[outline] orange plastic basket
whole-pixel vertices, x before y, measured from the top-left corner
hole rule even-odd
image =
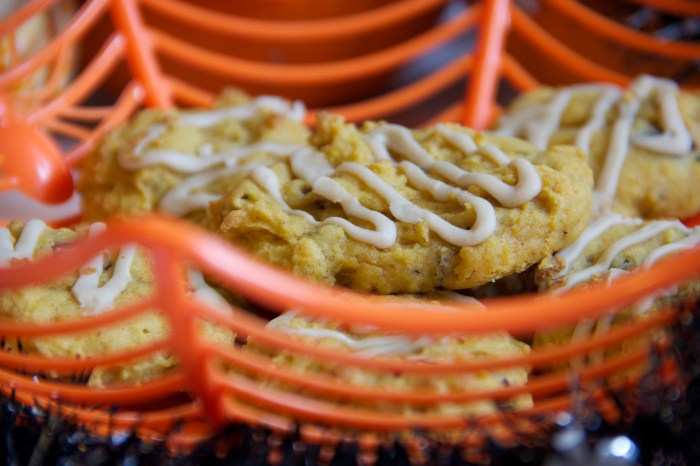
[[[514,358],[441,365],[398,363],[342,355],[289,340],[263,330],[266,320],[240,307],[231,317],[190,298],[181,280],[188,263],[227,288],[277,313],[293,307],[315,316],[416,334],[482,334],[505,330],[514,335],[530,335],[543,325],[572,324],[633,302],[700,274],[700,249],[696,249],[619,280],[613,286],[569,292],[560,296],[524,296],[486,300],[487,312],[471,313],[469,304],[449,302],[408,306],[310,283],[263,264],[206,231],[182,221],[154,215],[146,219],[108,221],[108,231],[61,250],[43,260],[0,269],[0,290],[44,282],[78,268],[104,249],[137,242],[151,253],[157,282],[156,294],[141,302],[78,321],[39,325],[3,322],[0,332],[6,338],[69,334],[118,323],[152,308],[164,310],[172,330],[169,338],[151,346],[89,360],[49,359],[34,355],[0,352],[0,390],[25,403],[60,408],[61,415],[104,434],[114,429],[134,430],[144,438],[161,438],[177,426],[179,441],[196,442],[230,422],[262,426],[281,432],[299,431],[303,438],[331,444],[350,435],[364,445],[374,445],[398,432],[448,432],[476,426],[505,442],[521,442],[546,431],[561,410],[572,409],[575,399],[586,398],[587,408],[613,422],[637,407],[641,374],[618,377],[624,368],[645,363],[665,382],[681,385],[687,376],[669,350],[671,339],[589,363],[573,374],[567,369],[533,372],[526,386],[450,395],[427,392],[392,393],[384,389],[349,389],[331,378],[314,380],[274,367],[263,357],[203,340],[194,323],[202,317],[234,330],[239,337],[253,336],[274,350],[293,350],[319,360],[380,371],[437,374],[528,366],[536,369],[615,346],[624,341],[670,328],[690,311],[675,308],[576,343],[539,350]],[[329,107],[352,121],[407,115],[413,108],[426,109],[421,122],[456,121],[478,129],[486,128],[499,112],[498,89],[502,81],[519,91],[532,89],[544,78],[517,45],[525,42],[540,55],[566,71],[565,81],[605,80],[626,85],[631,76],[596,63],[561,43],[518,6],[506,0],[487,0],[469,6],[434,0],[397,0],[356,12],[324,12],[322,18],[265,18],[264,12],[218,12],[180,0],[87,0],[75,14],[72,23],[36,55],[17,60],[0,77],[0,190],[16,189],[47,203],[61,203],[73,194],[72,168],[94,148],[100,137],[144,106],[209,105],[216,90],[225,83],[258,92],[304,97],[367,84],[360,100]],[[405,21],[417,25],[410,37],[387,37],[378,49],[321,51],[309,61],[272,62],[211,48],[213,42],[190,43],[177,38],[166,26],[173,23],[262,47],[277,43],[306,47],[317,42],[345,41],[363,34],[395,31]],[[533,395],[534,407],[525,411],[500,412],[466,422],[461,416],[410,416],[322,401],[333,396],[356,400],[381,399],[421,404],[437,401],[503,400],[525,392]],[[140,358],[167,348],[181,361],[176,371],[142,384],[96,389],[64,381],[31,377],[38,371],[73,373]],[[571,6],[564,14],[584,21],[615,44],[641,50],[649,46],[679,60],[691,61],[700,56],[698,44],[664,43],[595,19]],[[50,77],[43,88],[24,93],[12,91],[14,85],[39,68],[49,65],[55,75],[67,67],[67,51],[85,44],[87,37],[104,37],[89,61],[64,89]],[[375,86],[378,77],[392,76],[432,51],[476,34],[475,46],[460,50],[438,68],[400,85]],[[51,7],[55,0],[32,0],[0,23],[0,37],[9,35],[26,20]],[[96,106],[86,103],[121,66],[128,72],[128,80],[113,80],[109,86],[124,85],[112,104]],[[297,393],[271,388],[241,374],[253,372],[307,390]],[[457,85],[465,91],[440,108],[436,96]],[[470,431],[451,440],[465,445],[480,444],[484,438]],[[697,14],[696,2],[675,0],[683,14]],[[626,393],[629,404],[622,406],[612,401],[611,393]],[[452,14],[433,24],[447,3]],[[313,125],[316,111],[310,111],[308,123]],[[221,363],[240,372],[223,371]],[[565,9],[554,1],[541,3]]]

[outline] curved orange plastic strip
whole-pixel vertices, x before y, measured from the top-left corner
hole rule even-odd
[[[181,373],[175,373],[153,381],[144,382],[139,385],[116,388],[89,388],[84,386],[64,384],[45,380],[39,380],[32,377],[22,376],[0,368],[0,377],[5,385],[18,392],[30,391],[39,396],[48,397],[66,402],[84,403],[96,405],[106,403],[129,404],[136,404],[162,399],[164,395],[181,393],[185,376]]]
[[[107,4],[107,0],[89,0],[75,15],[73,20],[67,28],[51,40],[51,42],[35,55],[14,67],[10,70],[0,74],[0,92],[5,89],[18,83],[27,76],[32,74],[58,56],[62,48],[66,46],[66,43],[75,44],[87,31],[92,26],[97,22],[105,11]]]
[[[202,415],[198,403],[194,402],[152,412],[104,409],[97,407],[86,407],[64,403],[51,397],[39,396],[32,396],[31,392],[20,390],[14,391],[6,385],[0,387],[1,391],[7,396],[12,396],[18,401],[29,406],[39,405],[55,412],[60,412],[61,416],[79,424],[91,428],[94,432],[104,435],[112,435],[115,429],[135,430],[137,434],[142,435],[146,438],[162,440],[163,436],[172,430],[173,426],[184,421],[202,421]]]
[[[464,109],[461,120],[462,124],[479,130],[485,129],[492,120],[491,108],[495,98],[501,72],[502,53],[510,22],[510,0],[484,0],[483,5],[481,29],[477,40],[473,73],[469,80],[464,105]]]
[[[410,416],[363,407],[352,407],[301,395],[267,386],[261,386],[257,383],[238,376],[231,375],[222,381],[227,392],[234,394],[237,399],[245,399],[274,413],[281,413],[295,418],[352,428],[383,430],[404,429],[418,425],[427,430],[464,427],[466,421],[463,415],[444,416],[415,414]],[[583,383],[636,366],[648,357],[647,350],[643,349],[613,358],[601,364],[586,368],[579,373],[579,380]],[[528,392],[543,395],[569,390],[571,386],[571,378],[569,374],[557,374],[543,377],[538,382],[522,387],[511,387],[502,389],[509,394]],[[474,394],[475,399],[479,398]]]
[[[449,392],[420,389],[396,391],[380,387],[349,386],[347,382],[329,374],[324,374],[322,370],[310,377],[308,373],[304,373],[272,363],[267,357],[237,349],[225,348],[209,344],[210,349],[209,356],[217,355],[238,372],[244,372],[258,379],[262,378],[268,383],[282,383],[296,388],[309,390],[311,396],[315,394],[359,401],[374,401],[378,400],[407,402],[418,405],[429,405],[438,402],[463,402],[490,399],[505,399],[530,391],[535,384],[542,380],[542,376],[534,377],[530,385],[521,387],[514,387],[485,390],[474,390],[467,392]],[[545,358],[516,357],[498,360],[488,360],[453,365],[460,368],[459,375],[470,373],[514,367],[530,367],[530,363],[535,360],[535,367],[557,363],[562,356],[568,356],[577,354],[565,345],[560,348],[543,351]],[[228,375],[213,369],[216,382],[222,384],[234,383]],[[660,324],[657,320],[653,326],[646,325],[648,329],[653,329]],[[392,373],[397,374],[401,372],[401,367],[397,366]],[[332,364],[344,364],[344,361],[337,359]],[[555,360],[550,357],[555,352],[559,353]],[[370,367],[360,367],[364,370],[371,371]],[[623,329],[627,335],[630,336],[629,329]],[[532,394],[539,394],[540,386]],[[642,336],[638,331],[631,336]],[[569,372],[565,369],[560,369],[559,373]],[[667,318],[664,323],[669,323],[672,319]],[[619,342],[608,344],[615,347]],[[608,337],[608,342],[614,341]]]
[[[450,332],[460,328],[469,333],[506,329],[515,332],[532,332],[543,320],[554,324],[602,314],[606,308],[621,305],[699,273],[700,248],[617,282],[612,288],[596,288],[559,297],[545,296],[490,300],[487,311],[477,314],[461,303],[409,307],[404,303],[391,304],[363,295],[314,285],[267,266],[191,225],[158,218],[134,222],[114,222],[107,234],[87,241],[45,260],[0,271],[0,288],[28,284],[54,277],[80,265],[106,247],[142,241],[154,254],[159,287],[152,305],[165,309],[173,323],[174,350],[183,358],[189,388],[202,397],[202,403],[149,413],[123,413],[115,416],[78,409],[71,411],[84,422],[95,422],[103,429],[115,419],[122,425],[148,424],[152,429],[171,427],[175,416],[195,420],[203,410],[217,423],[234,414],[230,397],[222,397],[222,390],[242,389],[210,364],[197,364],[216,356],[226,359],[237,352],[207,343],[194,329],[194,317],[215,317],[215,310],[190,300],[182,286],[182,261],[196,264],[207,274],[248,297],[280,311],[290,306],[303,307],[308,313],[349,322],[368,323],[384,328],[417,333]],[[159,71],[154,51],[148,46],[139,51],[139,44],[150,44],[135,0],[128,0],[113,7],[119,30],[127,39],[131,70],[141,84],[130,84],[111,113],[67,159],[72,162],[85,155],[102,132],[131,113],[145,95],[153,105],[169,105],[169,95],[158,97],[159,85],[167,92],[179,86],[176,77],[166,79]],[[331,63],[330,77],[339,80],[370,76],[372,71],[391,69],[421,53],[435,37],[442,37],[433,44],[456,37],[441,30],[433,36],[423,34],[419,39],[360,59]],[[676,314],[672,311],[591,339],[561,347],[535,351],[531,355],[493,362],[497,367],[527,361],[540,364],[599,348],[673,321]],[[547,53],[555,57],[584,79],[606,79],[623,84],[627,77],[596,66],[563,47],[516,9],[512,26]],[[7,84],[56,58],[59,62],[71,44],[98,15],[100,0],[90,0],[67,31],[50,44],[51,54],[44,51],[0,77],[0,83]],[[569,390],[567,374],[560,371],[547,376],[534,374],[528,386],[469,395],[499,397],[530,391],[537,395],[536,407],[529,412],[543,412],[569,402],[569,396],[555,395]],[[128,307],[92,320],[42,326],[13,323],[3,327],[3,333],[34,336],[91,329],[100,324],[109,325],[148,309]],[[359,119],[364,114],[402,108],[429,94],[441,77],[431,77],[406,89],[349,107]],[[500,72],[522,90],[536,84],[532,76],[502,50],[500,67],[485,67],[487,71],[478,71],[474,86],[492,92]],[[55,128],[54,116],[69,115],[71,106],[84,97],[87,82],[101,81],[90,71],[83,82],[75,83],[74,103],[58,102],[37,113]],[[630,364],[646,360],[642,350],[585,370],[588,380],[596,380]],[[263,320],[244,314],[219,319],[249,335],[262,336]],[[274,71],[299,73],[290,81],[302,85],[326,83],[326,79],[307,75],[309,70],[322,72],[326,67],[274,67]],[[333,412],[318,404],[301,409],[300,418],[334,420]],[[234,408],[263,423],[272,419],[288,427],[290,420],[239,405]],[[196,101],[208,101],[212,95],[200,92],[196,86],[181,82],[178,95]],[[42,383],[42,396],[52,396],[53,386],[76,399],[86,388]],[[22,386],[21,395],[31,404],[34,394],[26,377],[2,373]],[[310,350],[304,345],[297,345],[303,353],[342,362],[342,356]],[[317,390],[351,394],[344,386],[318,384]],[[233,69],[247,61],[229,62],[218,68],[194,61],[202,69]],[[478,45],[480,59],[494,58],[496,53],[487,51],[492,42]],[[296,347],[279,336],[266,341],[274,346],[292,348]],[[241,354],[237,362],[253,371],[261,361],[248,360]],[[474,9],[460,17],[466,29],[477,17]],[[250,381],[246,389],[253,398],[273,395],[256,393],[257,382]],[[354,410],[344,412],[351,424],[364,425]],[[38,364],[38,359],[18,355],[15,363]],[[504,18],[496,14],[483,33],[498,31],[493,25]],[[140,393],[128,389],[108,400],[116,402],[128,400],[124,393]],[[50,3],[45,0],[32,2],[22,12]],[[332,21],[316,28],[332,35],[339,31],[328,29]],[[77,112],[77,117],[102,116],[102,112]],[[52,89],[53,79],[35,97],[42,97]],[[464,363],[460,369],[476,368],[485,362]],[[427,394],[410,393],[417,402],[426,400]],[[386,425],[387,419],[375,412],[373,420]],[[363,28],[346,17],[346,28]],[[17,14],[0,25],[5,28],[18,18]],[[558,313],[560,305],[571,309],[565,316]],[[613,413],[602,400],[598,410]],[[368,66],[360,71],[348,69],[357,64]],[[376,17],[374,26],[390,19]],[[194,47],[182,53],[202,53]],[[275,399],[266,405],[275,410]],[[363,365],[349,357],[346,362]],[[491,415],[494,423],[503,421]],[[393,63],[387,68],[382,60]],[[119,359],[125,354],[108,357]],[[498,0],[488,6],[495,8]]]
[[[280,351],[290,351],[316,360],[323,363],[340,363],[347,366],[362,367],[369,370],[379,371],[400,372],[410,374],[445,374],[459,372],[471,372],[480,370],[508,368],[518,366],[544,367],[569,359],[575,356],[596,352],[602,349],[615,346],[630,338],[664,326],[676,320],[678,311],[672,309],[644,319],[577,342],[569,342],[564,345],[540,348],[524,355],[505,358],[484,358],[474,361],[434,363],[428,364],[391,358],[365,358],[349,352],[341,352],[289,338],[284,334],[269,331],[264,329],[266,321],[256,316],[239,309],[233,309],[233,315],[224,314],[199,302],[194,301],[188,304],[189,309],[203,319],[223,325],[235,331],[239,336],[255,340],[257,344],[269,349]],[[200,344],[207,347],[209,353],[225,357],[230,354],[227,349],[196,339]],[[233,363],[237,358],[233,356],[226,362]]]
[[[73,121],[83,121],[88,122],[97,121],[107,117],[111,114],[114,109],[112,106],[67,106],[60,110],[60,116]]]
[[[125,50],[125,42],[122,36],[114,34],[107,40],[95,59],[91,61],[74,81],[56,98],[28,116],[27,121],[31,124],[39,124],[56,115],[64,108],[85,100],[99,87],[121,59]]]
[[[2,335],[14,337],[38,337],[81,332],[120,322],[148,311],[157,308],[156,298],[150,297],[101,314],[81,316],[81,318],[68,321],[56,322],[45,324],[13,322],[7,319],[2,319]],[[4,275],[11,275],[14,270],[11,266],[10,268],[0,269],[0,278]],[[10,284],[7,288],[12,288],[19,285]],[[29,284],[29,280],[22,284]],[[82,260],[83,264],[88,261]]]
[[[472,57],[466,56],[459,58],[439,69],[434,70],[428,75],[402,87],[365,101],[330,108],[326,111],[343,115],[347,120],[356,122],[373,119],[379,119],[383,116],[390,115],[407,109],[411,107],[455,83],[467,74],[472,67]]]
[[[161,350],[167,349],[170,342],[166,339],[141,347],[107,355],[102,355],[87,359],[65,358],[58,358],[39,356],[30,354],[18,353],[0,352],[0,363],[2,367],[26,371],[45,371],[49,366],[51,370],[64,375],[76,371],[90,369],[100,366],[107,366],[136,359]]]
[[[361,13],[328,18],[323,20],[303,21],[275,21],[238,17],[210,11],[204,8],[177,0],[165,2],[157,0],[140,0],[145,9],[161,14],[194,27],[226,35],[230,41],[239,38],[255,39],[264,42],[291,43],[325,41],[346,37],[354,37],[390,27],[431,11],[445,4],[448,0],[406,0],[392,2]]]
[[[163,108],[170,108],[173,104],[169,88],[162,85],[162,77],[159,64],[156,59],[151,38],[147,33],[137,6],[137,0],[110,0],[112,16],[116,26],[124,36],[127,43],[126,54],[128,63],[133,76],[142,83],[146,91],[145,99],[148,105]]]
[[[391,70],[413,59],[419,54],[448,41],[463,33],[478,20],[479,8],[474,7],[430,31],[388,49],[346,60],[315,64],[272,64],[237,58],[198,47],[156,29],[149,29],[157,50],[170,59],[210,72],[238,80],[269,84],[279,84],[303,86],[312,86],[316,84],[345,82]]]
[[[434,363],[429,364],[418,362],[387,358],[364,358],[352,353],[338,352],[333,350],[287,338],[285,335],[263,330],[263,326],[254,327],[247,322],[255,318],[242,313],[235,312],[235,325],[231,322],[224,324],[249,338],[254,337],[256,343],[267,348],[295,353],[328,364],[338,363],[351,367],[359,367],[376,372],[387,371],[392,373],[421,374],[444,374],[472,372],[491,369],[501,369],[526,366],[536,368],[550,366],[577,356],[590,353],[618,345],[627,339],[650,332],[673,322],[677,319],[677,313],[674,309],[643,320],[613,329],[601,335],[595,335],[588,339],[545,348],[538,348],[525,355],[502,358],[489,357],[471,361]],[[217,354],[233,365],[238,360],[235,351],[202,341],[203,345],[208,347],[211,354]],[[191,303],[192,309],[212,321],[223,323],[222,319],[217,319],[214,312],[206,312],[196,303]]]
[[[523,92],[527,92],[537,88],[540,84],[532,74],[526,69],[511,55],[505,52],[503,52],[502,64],[503,76],[507,78],[517,89]]]
[[[165,75],[164,80],[168,83],[172,90],[175,99],[187,105],[206,107],[211,106],[215,100],[215,96],[210,92],[189,83],[174,76]]]
[[[507,443],[517,442],[516,434],[523,431],[523,426],[536,429],[544,423],[555,425],[555,413],[571,409],[576,401],[570,393],[542,401],[532,408],[516,412],[502,411],[476,419],[468,419],[468,437],[461,439],[460,444],[468,446],[483,446],[484,439],[481,435],[492,435],[504,439],[508,438]],[[223,407],[228,411],[230,419],[267,427],[277,432],[290,432],[297,427],[297,423],[290,422],[290,420],[237,402],[230,398],[225,398]],[[346,438],[346,433],[332,427],[323,427],[311,424],[302,424],[299,428],[302,440],[323,445],[333,445]],[[615,410],[615,406],[608,406],[608,410],[603,410],[602,402],[608,397],[601,389],[587,395],[587,405],[606,414],[610,414],[610,409]],[[619,391],[633,387],[638,381],[639,377],[630,378],[608,384],[610,390]],[[370,448],[377,445],[377,434],[364,430],[359,441]],[[423,449],[422,442],[414,437],[403,440],[408,451]],[[491,426],[498,429],[485,433],[484,428]],[[548,432],[540,429],[536,431],[541,435]]]
[[[70,150],[66,155],[65,159],[68,166],[73,166],[93,149],[104,134],[127,119],[133,112],[144,100],[144,91],[141,86],[131,82],[124,90],[120,96],[117,102],[113,107],[111,112],[93,131],[89,138],[79,145]]]
[[[173,256],[190,262],[215,280],[238,291],[255,302],[280,310],[292,308],[304,309],[306,314],[355,323],[364,323],[401,332],[447,334],[457,331],[472,334],[506,330],[516,334],[532,331],[543,325],[569,324],[585,317],[596,317],[610,309],[619,307],[700,273],[700,247],[659,262],[649,269],[618,279],[614,287],[596,286],[559,295],[546,294],[484,300],[487,312],[464,312],[479,309],[471,305],[457,302],[408,304],[312,283],[261,262],[201,228],[183,221],[154,215],[137,221],[117,220],[108,222],[108,231],[81,241],[41,260],[8,269],[0,269],[0,289],[48,280],[67,270],[74,270],[101,251],[125,243],[139,243],[153,251],[166,251]],[[567,313],[561,313],[562,308],[570,309]]]
[[[539,50],[548,55],[580,77],[582,81],[605,81],[625,87],[630,80],[628,76],[611,70],[583,57],[560,43],[517,7],[513,5],[511,9],[513,23],[511,27],[519,32]]]
[[[73,139],[81,140],[82,141],[88,139],[91,134],[91,130],[85,127],[67,122],[57,119],[53,119],[48,121],[44,122],[44,127],[54,133],[63,135]]]
[[[691,60],[696,60],[700,55],[700,45],[689,42],[671,41],[661,39],[632,29],[619,24],[612,20],[589,9],[573,0],[541,0],[546,7],[580,23],[602,37],[610,39],[614,43],[643,52],[656,54],[661,56]]]
[[[49,79],[43,87],[37,91],[26,93],[16,93],[12,96],[21,102],[35,102],[37,106],[44,100],[52,97],[59,92],[62,82],[66,77],[69,72],[69,68],[71,64],[72,46],[66,42],[59,50],[56,60],[52,68]]]
[[[172,350],[178,358],[179,365],[188,375],[187,385],[196,393],[209,420],[216,426],[220,426],[225,422],[221,412],[218,408],[220,395],[220,388],[213,382],[213,375],[207,363],[208,359],[208,351],[206,346],[202,344],[202,336],[196,324],[197,320],[196,316],[190,309],[191,298],[188,294],[188,287],[185,280],[185,257],[174,252],[159,248],[151,253],[155,270],[155,282],[157,289],[157,298],[163,309],[167,310],[167,314],[173,335],[172,342]]]

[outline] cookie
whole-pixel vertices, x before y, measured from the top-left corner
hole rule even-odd
[[[689,228],[676,220],[658,220],[652,221],[629,217],[614,213],[607,213],[594,221],[573,244],[540,263],[535,275],[540,290],[561,293],[571,289],[604,283],[611,284],[620,277],[651,266],[657,261],[700,245],[700,227]],[[535,345],[539,346],[584,339],[591,335],[607,331],[613,326],[638,320],[671,306],[678,305],[700,293],[700,281],[692,280],[660,292],[621,309],[614,309],[596,320],[583,320],[576,325],[538,333],[535,338]],[[644,341],[628,341],[623,346],[628,348],[644,343]]]
[[[255,168],[212,206],[212,221],[219,224],[217,233],[261,258],[315,281],[383,294],[430,292],[441,288],[457,290],[473,287],[522,271],[570,243],[590,221],[592,176],[581,154],[571,146],[542,151],[521,140],[477,132],[455,125],[440,125],[424,130],[411,130],[394,124],[368,123],[361,129],[344,123],[340,117],[323,115],[310,141],[313,146],[273,165]]]
[[[113,308],[146,298],[152,294],[155,286],[152,268],[147,255],[133,245],[125,245],[117,251],[107,251],[74,273],[67,274],[46,284],[29,286],[0,293],[0,316],[5,319],[26,323],[46,324],[79,319],[84,316],[108,311]],[[5,340],[5,350],[13,349],[55,358],[73,358],[86,359],[145,346],[167,338],[169,331],[167,318],[158,312],[154,311],[95,331],[49,337],[23,338],[17,341]],[[66,228],[52,229],[39,220],[32,220],[25,224],[13,221],[7,228],[0,228],[0,266],[7,266],[15,261],[32,260],[48,255],[86,233],[84,228],[76,230]],[[159,352],[143,359],[110,367],[97,367],[90,373],[87,381],[90,385],[99,386],[120,382],[144,381],[171,370],[178,363],[174,355],[164,352]],[[207,284],[198,272],[190,271],[190,283],[194,298],[203,300],[211,305],[229,309],[226,300]],[[228,331],[205,322],[200,325],[207,338],[222,343],[232,344],[234,336]],[[89,227],[89,232],[97,232],[104,228],[104,224],[96,223]]]
[[[625,90],[609,84],[583,84],[560,88],[541,88],[517,98],[497,123],[494,130],[499,134],[523,137],[541,149],[561,144],[574,144],[586,153],[595,177],[594,195],[597,211],[613,210],[629,216],[648,218],[674,217],[679,218],[688,217],[700,211],[700,189],[696,186],[700,175],[700,94],[680,91],[674,81],[642,75]]]
[[[438,337],[402,335],[367,326],[349,326],[331,322],[320,322],[296,312],[288,312],[270,321],[266,327],[268,331],[280,332],[292,340],[331,350],[340,354],[352,354],[363,358],[423,362],[428,364],[451,363],[523,356],[529,352],[529,346],[503,333],[487,335],[447,336]],[[392,392],[431,391],[442,394],[454,394],[497,389],[505,387],[526,385],[529,370],[520,367],[478,371],[467,373],[430,374],[377,371],[352,365],[323,363],[309,357],[286,351],[271,353],[251,339],[245,349],[267,355],[276,367],[322,381],[329,376],[350,387],[381,388]],[[440,402],[422,406],[386,400],[364,401],[372,407],[409,415],[418,414],[478,416],[492,413],[500,408],[523,409],[533,406],[529,393],[496,402],[490,399],[470,402]],[[290,389],[277,382],[260,379],[260,383],[283,389]],[[363,402],[355,400],[333,400],[340,403],[351,403],[356,407]]]
[[[137,214],[159,211],[208,226],[207,205],[223,194],[232,182],[248,169],[251,164],[267,163],[279,157],[288,155],[306,142],[308,131],[303,122],[305,110],[301,103],[286,101],[280,98],[263,96],[251,99],[241,93],[229,92],[222,95],[213,109],[191,110],[146,110],[139,113],[128,123],[107,134],[96,149],[82,162],[77,188],[82,197],[83,218],[93,221],[120,214]]]

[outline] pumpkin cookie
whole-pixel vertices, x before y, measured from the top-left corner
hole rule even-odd
[[[117,251],[107,251],[77,271],[45,284],[25,287],[0,293],[0,317],[17,322],[44,324],[75,320],[87,315],[105,312],[115,307],[146,298],[153,293],[155,285],[152,268],[147,255],[133,245],[125,245]],[[48,357],[75,358],[86,359],[145,346],[166,338],[169,332],[167,318],[159,312],[153,311],[119,323],[88,332],[47,337],[25,338],[4,341],[6,350],[19,350]],[[0,266],[6,266],[16,260],[33,260],[47,255],[87,233],[84,228],[76,230],[66,228],[52,229],[39,220],[32,220],[26,224],[14,222],[6,228],[0,228]],[[101,386],[119,382],[130,382],[146,380],[172,369],[177,365],[177,357],[166,352],[159,352],[143,359],[109,367],[97,367],[89,375],[87,382],[91,385]],[[212,305],[228,309],[227,301],[205,282],[198,272],[190,271],[190,283],[194,299],[201,299]],[[203,321],[201,327],[206,337],[218,342],[232,344],[234,336],[231,332]],[[104,224],[96,223],[89,227],[89,233],[104,229]]]
[[[522,271],[573,241],[590,221],[592,176],[580,152],[571,146],[542,151],[522,140],[476,132],[456,125],[440,125],[424,130],[411,130],[394,124],[368,123],[361,129],[344,123],[339,117],[324,115],[310,141],[313,146],[273,165],[256,167],[212,207],[212,217],[220,235],[265,259],[297,274],[324,283],[384,294],[428,292],[441,288],[457,290],[473,287]]]
[[[341,353],[349,353],[366,358],[434,364],[517,357],[529,353],[529,346],[505,334],[452,336],[437,337],[401,335],[366,326],[350,327],[331,322],[319,322],[295,312],[289,312],[281,315],[268,323],[267,330],[284,333],[288,338]],[[336,365],[318,361],[306,356],[285,351],[270,353],[252,339],[246,345],[247,350],[267,355],[275,366],[303,374],[314,379],[332,377],[338,382],[349,386],[381,388],[392,392],[433,391],[442,394],[454,394],[492,390],[504,387],[525,385],[528,378],[528,369],[519,367],[477,371],[468,373],[455,373],[435,374],[378,372],[365,368],[346,365]],[[408,415],[419,414],[478,416],[491,413],[500,408],[520,409],[532,407],[532,399],[529,393],[498,402],[490,399],[470,402],[436,402],[425,405],[414,405],[404,402],[383,400],[375,402],[382,410],[400,412]],[[263,380],[260,382],[285,389],[281,383]],[[358,401],[336,400],[343,403],[358,403]]]
[[[570,289],[604,283],[610,284],[620,277],[648,267],[660,259],[696,247],[700,244],[700,227],[692,229],[675,220],[661,220],[651,221],[623,216],[616,213],[607,213],[594,221],[575,242],[568,247],[543,261],[536,272],[536,281],[540,290],[561,293]],[[576,325],[537,333],[534,342],[538,346],[589,338],[591,334],[605,332],[613,326],[644,318],[662,309],[677,305],[700,294],[700,281],[693,280],[657,293],[622,309],[613,309],[607,314],[595,320],[583,320]],[[643,342],[632,340],[625,343],[624,347],[634,347]]]
[[[252,99],[240,93],[230,91],[221,96],[213,109],[189,110],[146,110],[139,113],[128,123],[107,134],[100,144],[81,164],[81,173],[76,187],[82,196],[84,218],[92,221],[119,214],[138,214],[158,210],[175,216],[187,218],[205,226],[209,224],[207,213],[208,203],[219,198],[233,182],[249,169],[251,164],[268,163],[279,157],[287,156],[306,142],[308,131],[303,124],[305,109],[300,102],[291,103],[280,98],[263,96]]]
[[[700,174],[700,93],[681,92],[672,80],[640,76],[625,90],[609,84],[583,84],[560,88],[541,88],[525,94],[516,100],[496,124],[495,129],[498,134],[523,137],[542,149],[560,144],[574,144],[586,153],[595,178],[594,198],[599,212],[609,209],[631,216],[647,218],[674,217],[679,218],[688,217],[700,211],[700,190],[697,185]]]

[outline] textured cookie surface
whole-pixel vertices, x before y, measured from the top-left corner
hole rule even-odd
[[[625,90],[610,85],[584,84],[560,88],[542,88],[523,95],[506,111],[496,126],[496,131],[502,134],[523,137],[541,148],[558,144],[574,144],[589,155],[589,162],[593,170],[596,184],[594,194],[599,210],[609,208],[627,215],[648,218],[671,217],[688,217],[700,211],[700,190],[697,185],[700,174],[700,94],[679,91],[677,85],[670,80],[641,76]]]
[[[99,146],[82,162],[78,188],[82,196],[84,218],[93,221],[119,214],[137,214],[158,210],[208,226],[207,207],[209,202],[216,199],[245,171],[250,163],[268,162],[288,154],[305,143],[309,131],[302,123],[304,112],[303,105],[272,97],[249,98],[243,94],[229,92],[222,95],[213,109],[203,110],[146,110],[139,113],[128,123],[107,134]]]
[[[79,319],[148,297],[154,292],[153,272],[147,256],[134,246],[125,246],[116,251],[109,251],[77,271],[43,285],[36,285],[0,293],[0,316],[4,319],[29,323],[53,323]],[[98,329],[82,333],[48,337],[23,338],[18,342],[6,341],[7,346],[49,357],[84,359],[146,346],[166,338],[169,333],[168,318],[156,311]],[[0,265],[4,266],[13,261],[37,259],[85,234],[85,227],[76,231],[68,228],[52,229],[35,219],[25,225],[15,221],[0,231]],[[88,384],[99,386],[114,383],[146,380],[172,369],[178,363],[173,354],[159,352],[145,358],[116,366],[95,368],[89,376]],[[208,323],[203,323],[202,328],[207,338],[222,343],[233,343],[233,334]],[[213,290],[195,275],[191,278],[194,296],[208,295],[211,303]],[[92,224],[91,231],[101,229],[101,224]],[[223,298],[219,298],[219,304],[224,306]]]
[[[382,294],[428,292],[438,288],[461,289],[477,286],[521,271],[573,241],[590,220],[592,176],[581,153],[571,147],[560,146],[543,152],[518,139],[476,133],[454,125],[443,125],[421,131],[412,131],[396,125],[368,123],[361,129],[343,123],[339,117],[322,116],[311,142],[315,148],[269,167],[259,167],[229,191],[212,209],[212,222],[220,224],[217,233],[266,260],[313,280]]]

